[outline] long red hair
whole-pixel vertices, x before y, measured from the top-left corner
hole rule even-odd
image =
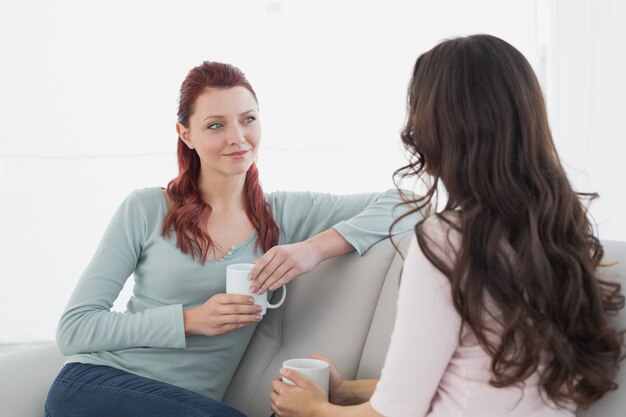
[[[172,230],[176,232],[177,246],[183,253],[190,254],[194,259],[197,255],[201,264],[205,263],[210,250],[215,244],[206,230],[206,226],[212,210],[210,205],[203,200],[198,185],[198,181],[201,165],[200,160],[195,150],[189,149],[179,137],[177,147],[179,175],[170,181],[167,188],[167,194],[172,204],[165,218],[162,231],[163,237],[171,237]],[[256,94],[242,72],[234,66],[222,63],[206,61],[190,71],[181,85],[178,114],[178,122],[188,128],[197,97],[208,88],[229,88],[241,86],[249,90],[257,101]],[[246,214],[257,231],[258,235],[255,249],[259,243],[265,252],[278,243],[279,231],[258,180],[258,170],[254,162],[247,172],[244,188],[246,201],[245,208]]]

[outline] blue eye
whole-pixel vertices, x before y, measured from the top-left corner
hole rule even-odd
[[[252,116],[249,116],[245,118],[243,122],[247,124],[249,124],[255,121],[256,119],[256,118]]]
[[[224,126],[220,123],[213,123],[208,126],[208,129],[215,130],[222,128]]]

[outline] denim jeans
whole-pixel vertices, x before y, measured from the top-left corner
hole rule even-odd
[[[242,413],[215,400],[192,391],[159,381],[139,376],[110,367],[77,363],[71,363],[64,366],[50,388],[45,405],[45,417],[219,417],[246,417]]]

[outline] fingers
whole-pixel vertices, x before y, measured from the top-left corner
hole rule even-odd
[[[288,385],[279,379],[274,378],[271,385],[272,387],[272,394],[280,395],[280,390],[283,386]]]
[[[258,314],[248,315],[243,315],[239,314],[237,315],[225,315],[217,316],[213,322],[214,330],[213,334],[218,335],[226,333],[235,330],[260,322],[264,317]]]
[[[252,291],[262,295],[267,289],[272,284],[278,279],[284,275],[286,267],[285,263],[279,264],[276,262],[272,262],[265,267],[265,268],[259,275],[255,281],[252,286]]]
[[[259,294],[263,294],[271,284],[284,275],[285,272],[290,269],[284,258],[275,256],[276,252],[274,252],[270,260],[264,264],[262,268],[258,269],[258,273],[255,278],[251,286],[251,291]],[[256,266],[250,274],[254,274]]]
[[[203,311],[204,332],[201,333],[210,336],[223,334],[246,326],[260,322],[264,317],[260,314],[262,310],[261,306],[254,303],[254,298],[246,295],[230,294],[217,294],[205,303]]]
[[[281,368],[280,373],[281,377],[287,378],[300,387],[305,388],[313,384],[315,384],[311,380],[298,372],[288,368]]]
[[[271,402],[270,407],[273,412],[278,416],[280,415],[280,410],[277,404],[280,397],[279,390],[281,385],[285,385],[283,382],[278,379],[273,379],[272,382],[272,390],[270,394],[270,400]]]
[[[272,389],[270,396],[272,410],[279,416],[307,416],[314,415],[317,405],[326,401],[325,393],[321,388],[316,386],[314,382],[295,371],[283,368],[280,372],[282,378],[288,378],[298,385],[296,386],[289,385],[278,379],[272,380]]]
[[[276,391],[272,391],[270,394],[270,407],[273,413],[277,416],[283,415],[282,414],[282,410],[279,406],[278,404],[279,402],[280,396]]]
[[[257,304],[218,304],[215,309],[215,312],[219,315],[242,315],[257,314],[262,311],[262,307]]]
[[[254,303],[255,301],[253,297],[243,295],[231,294],[220,294],[215,296],[216,298],[214,306],[214,310],[216,314],[221,315],[250,314],[260,313],[262,309],[260,305]]]
[[[279,417],[281,416],[281,413],[277,406],[275,404],[273,399],[272,402],[270,406],[271,409],[274,414]]]
[[[280,398],[281,393],[285,389],[294,388],[286,384],[279,379],[273,379],[271,384],[272,388],[270,395],[271,407],[272,411],[278,416],[280,416],[282,412],[281,408],[278,405]]]
[[[313,354],[309,357],[313,359],[321,360],[328,363],[330,368],[331,373],[334,372],[338,372],[336,365],[333,360],[322,355],[317,354]]]
[[[258,314],[234,314],[230,315],[223,315],[219,317],[222,322],[222,326],[234,324],[249,324],[258,322],[262,320],[262,316]]]
[[[266,267],[273,259],[275,257],[276,253],[275,247],[272,248],[262,256],[254,262],[254,266],[251,270],[248,276],[251,280],[256,281],[258,280],[258,277],[261,273]]]
[[[298,270],[295,268],[293,268],[289,270],[281,277],[268,286],[269,290],[275,291],[276,290],[281,287],[281,286],[286,284],[298,276],[299,274]]]
[[[287,266],[285,262],[274,271],[265,281],[259,288],[257,292],[261,294],[265,293],[268,289],[273,291],[277,289],[288,282],[296,276],[295,270]]]
[[[254,304],[255,300],[254,298],[248,295],[232,294],[218,294],[213,297],[218,304]]]
[[[251,324],[249,323],[241,323],[237,324],[226,324],[221,326],[219,330],[221,330],[220,331],[216,333],[218,335],[233,331],[247,326]]]
[[[216,306],[215,311],[220,326],[232,327],[232,325],[244,325],[258,322],[262,320],[262,316],[259,314],[262,310],[261,306],[257,304],[249,304],[255,300],[251,297],[233,294],[223,294],[227,297],[222,297]]]
[[[251,287],[251,291],[261,294],[265,293],[268,289],[275,290],[298,276],[301,270],[300,263],[293,253],[293,248],[288,248],[284,246],[274,247],[258,260],[257,264],[251,271],[250,275],[253,280]]]
[[[329,363],[331,366],[334,365],[334,362],[330,359],[322,355],[317,354],[313,354],[309,356],[311,357],[309,358],[321,360]]]

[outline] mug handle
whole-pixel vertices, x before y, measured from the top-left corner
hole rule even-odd
[[[276,308],[281,306],[285,300],[286,296],[286,285],[281,286],[281,287],[283,291],[281,298],[279,302],[275,304],[270,304],[268,300],[267,308]]]

